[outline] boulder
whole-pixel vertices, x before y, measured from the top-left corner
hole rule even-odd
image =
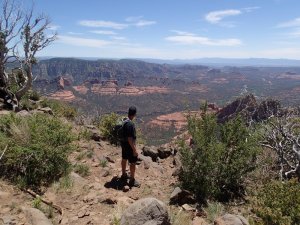
[[[52,224],[48,218],[39,210],[34,208],[23,208],[23,210],[27,219],[29,223],[29,224],[34,225],[52,225]]]
[[[139,157],[139,160],[143,161],[144,167],[145,169],[149,169],[151,166],[153,162],[152,163],[152,158],[148,156],[145,156],[140,154],[138,157]]]
[[[158,200],[154,198],[145,198],[137,201],[124,211],[123,215],[122,215],[120,224],[123,225],[170,225],[170,219],[168,214],[168,210],[165,204]]]
[[[88,125],[84,126],[91,132],[91,139],[97,142],[99,142],[102,138],[101,134],[99,130],[96,126],[92,125]]]
[[[191,212],[196,211],[196,208],[192,207],[188,204],[184,204],[183,206],[182,204],[182,208],[186,211],[190,211]]]
[[[168,158],[172,153],[172,149],[170,148],[160,147],[157,149],[158,153],[158,157],[162,159]]]
[[[38,110],[48,114],[53,115],[53,112],[51,108],[49,107],[46,107],[42,108],[38,109]]]
[[[214,225],[249,225],[249,223],[243,216],[239,215],[226,214],[218,218],[214,221]]]
[[[177,187],[176,187],[172,193],[170,199],[170,204],[173,205],[177,205],[175,204],[181,205],[188,204],[192,204],[196,203],[196,200],[192,193],[186,190],[182,190],[181,188]]]
[[[152,158],[152,160],[156,162],[158,157],[158,150],[153,146],[150,147],[146,146],[142,148],[142,152],[144,156],[148,156]]]
[[[26,110],[22,110],[18,112],[15,114],[21,117],[24,117],[32,115],[30,114],[31,113]]]
[[[102,139],[101,138],[100,132],[96,131],[93,131],[91,135],[91,139],[97,142],[98,142]]]

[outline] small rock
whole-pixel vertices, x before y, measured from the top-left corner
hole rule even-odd
[[[218,218],[214,221],[214,225],[249,225],[249,223],[243,216],[239,215],[225,214],[225,215]]]
[[[203,218],[199,217],[195,217],[192,222],[192,225],[208,225],[208,224]]]
[[[92,132],[91,137],[91,139],[97,142],[99,142],[101,140],[101,136],[99,132],[97,130],[96,132]]]
[[[109,170],[104,170],[101,174],[102,177],[106,177],[109,176],[110,173]]]
[[[158,157],[158,152],[156,148],[152,146],[150,147],[146,146],[142,148],[142,152],[144,156],[150,156],[154,162],[156,162]]]
[[[123,192],[128,192],[130,189],[131,188],[127,185],[123,187]]]
[[[97,200],[97,193],[92,191],[92,192],[85,196],[83,199],[84,202],[87,203],[94,201],[96,198]]]
[[[61,224],[64,225],[70,224],[69,223],[69,222],[68,218],[64,218],[61,220]]]
[[[6,207],[4,208],[0,211],[4,214],[5,214],[9,213],[11,210],[11,208],[10,207]]]
[[[157,151],[158,151],[158,157],[162,159],[168,158],[172,153],[172,149],[163,147],[159,147]]]
[[[17,113],[15,114],[22,117],[30,116],[31,115],[30,112],[29,112],[26,110],[22,110]]]
[[[49,113],[47,114],[53,115],[53,112],[51,108],[49,107],[46,107],[38,109],[40,111],[44,112],[45,113]]]
[[[102,203],[110,205],[117,204],[117,200],[112,198],[113,197],[108,197],[99,201],[101,202],[99,203]]]
[[[5,217],[4,215],[1,219],[0,217],[0,224],[3,225],[1,224],[6,225],[13,225],[17,224],[16,221],[16,220],[13,216],[7,215]]]
[[[176,187],[172,193],[170,199],[170,204],[173,205],[180,204],[178,205],[190,204],[194,204],[196,201],[194,196],[189,191],[180,189],[179,187]]]
[[[99,163],[97,162],[93,163],[92,162],[92,167],[99,167]]]
[[[111,158],[108,156],[105,157],[105,158],[108,162],[113,163],[115,163],[115,161]]]
[[[83,210],[81,211],[77,214],[78,218],[82,218],[89,215],[89,213],[88,214],[86,210]],[[87,213],[88,215],[86,215]]]
[[[91,129],[96,129],[98,128],[94,125],[85,125],[86,128]]]
[[[133,199],[126,196],[123,196],[117,199],[117,204],[122,207],[126,207],[126,208],[135,202],[135,200],[133,200]]]
[[[151,157],[142,155],[139,155],[139,158],[142,162],[143,160],[144,167],[145,169],[149,169],[151,166],[153,162]]]
[[[144,169],[149,169],[151,164],[148,162],[144,161],[143,163],[144,165]]]
[[[52,225],[52,224],[48,218],[39,210],[34,208],[25,208],[24,206],[23,210],[25,214],[27,219],[31,225]]]
[[[182,205],[182,208],[186,211],[196,211],[196,209],[187,204],[183,204],[185,205]]]
[[[181,168],[178,168],[174,170],[172,174],[172,176],[175,176],[173,177],[179,176],[180,172],[181,172]]]

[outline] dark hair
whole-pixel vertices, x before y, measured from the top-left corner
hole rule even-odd
[[[131,106],[128,111],[128,116],[135,116],[137,112],[137,110],[135,106]]]

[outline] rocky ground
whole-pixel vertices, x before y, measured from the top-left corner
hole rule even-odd
[[[120,180],[121,170],[120,166],[121,160],[121,149],[103,140],[94,126],[74,126],[74,132],[79,133],[86,129],[92,132],[92,137],[78,140],[74,143],[78,148],[69,156],[74,168],[69,177],[65,177],[51,186],[43,189],[40,197],[30,190],[22,190],[4,180],[0,180],[0,225],[14,224],[19,225],[38,225],[67,224],[78,225],[87,224],[108,225],[127,224],[123,217],[120,222],[122,214],[134,204],[142,204],[138,201],[151,196],[149,209],[142,203],[146,210],[156,210],[160,207],[164,207],[173,224],[192,224],[197,225],[209,223],[202,218],[203,214],[195,209],[193,196],[189,193],[179,189],[176,175],[180,167],[180,163],[176,154],[176,148],[171,144],[159,147],[152,147],[138,146],[141,153],[136,177],[141,184],[140,188],[131,188],[125,183]],[[226,220],[218,219],[222,222],[215,221],[215,224],[227,224],[240,225],[247,224],[237,217],[231,218],[229,214],[229,221],[236,220],[236,223],[225,223]],[[153,198],[159,200],[163,206],[153,207]],[[153,222],[148,224],[166,224]],[[182,211],[184,216],[178,216]],[[129,212],[130,219],[133,213]],[[23,116],[28,114],[20,112]],[[164,210],[158,210],[159,214]]]
[[[82,140],[75,143],[79,148],[71,156],[71,160],[73,164],[86,165],[90,171],[87,176],[81,176],[73,171],[70,176],[70,180],[57,182],[47,189],[42,197],[62,208],[62,216],[54,209],[52,213],[53,224],[58,224],[61,219],[61,224],[100,224],[106,225],[111,223],[115,218],[119,218],[122,211],[129,205],[138,199],[150,196],[154,197],[168,204],[170,195],[174,188],[176,181],[172,174],[176,168],[172,163],[173,157],[157,162],[153,162],[150,157],[144,157],[144,161],[141,161],[137,169],[137,178],[142,184],[140,188],[127,189],[128,187],[119,180],[121,173],[120,165],[121,159],[121,151],[119,147],[114,146],[104,141]],[[34,198],[29,194],[2,180],[0,184],[0,224],[31,224],[30,220],[23,209],[32,207]],[[42,204],[42,208],[47,208],[47,206]]]

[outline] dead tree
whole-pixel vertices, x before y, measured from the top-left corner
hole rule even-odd
[[[275,116],[264,125],[264,140],[261,144],[265,147],[269,148],[275,151],[278,157],[278,162],[280,166],[280,174],[281,179],[288,178],[296,175],[300,180],[300,119],[299,114],[294,111],[290,111],[280,116]]]
[[[48,17],[44,15],[34,16],[33,6],[28,12],[21,9],[21,2],[16,0],[4,0],[1,5],[0,24],[0,88],[5,91],[10,95],[12,94],[10,90],[9,81],[9,77],[7,67],[9,63],[18,63],[23,78],[25,82],[22,82],[15,94],[18,101],[32,86],[33,78],[32,67],[36,62],[36,53],[42,50],[55,40],[56,36],[56,33],[49,33],[48,29],[50,26],[50,21]],[[9,75],[13,77],[13,74]]]

